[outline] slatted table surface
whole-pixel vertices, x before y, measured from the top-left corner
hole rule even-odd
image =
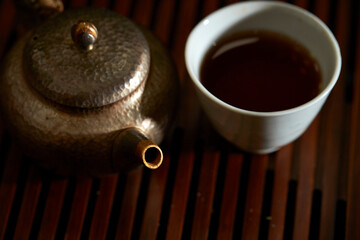
[[[230,4],[232,0],[129,0],[99,1],[74,0],[64,2],[65,8],[70,8],[88,5],[109,8],[132,19],[153,31],[168,48],[176,64],[182,88],[182,96],[174,131],[168,135],[163,145],[165,156],[163,165],[155,171],[140,168],[128,173],[97,178],[85,177],[62,177],[52,175],[32,163],[11,140],[5,128],[0,123],[0,239],[205,239],[343,239],[360,240],[360,29],[360,5],[358,0],[293,0],[289,2],[312,11],[325,22],[334,33],[340,45],[343,59],[343,66],[340,79],[320,114],[301,138],[275,153],[268,155],[253,155],[237,150],[215,133],[199,106],[185,68],[184,49],[186,38],[195,24],[208,14],[220,7]],[[17,29],[17,16],[12,0],[0,0],[0,54],[1,60],[21,33]]]

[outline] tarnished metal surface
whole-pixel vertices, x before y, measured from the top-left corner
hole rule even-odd
[[[1,72],[1,104],[2,114],[9,130],[19,142],[26,153],[37,160],[39,164],[58,173],[69,174],[83,172],[94,175],[119,171],[116,166],[122,166],[127,164],[117,164],[112,161],[128,161],[128,159],[120,158],[112,159],[113,148],[122,148],[113,143],[121,130],[131,127],[135,127],[141,130],[145,136],[157,144],[161,142],[170,123],[176,108],[178,86],[175,68],[166,50],[156,38],[147,30],[139,28],[143,33],[147,40],[152,58],[149,76],[146,81],[139,82],[139,86],[133,91],[125,90],[119,93],[122,97],[127,91],[127,96],[119,101],[102,107],[92,108],[79,108],[67,107],[49,100],[33,89],[27,80],[28,74],[23,70],[24,64],[23,58],[24,48],[28,40],[33,41],[33,35],[29,34],[22,38],[13,48],[5,60],[5,64]],[[82,72],[69,65],[64,61],[65,66],[69,66],[69,69],[63,69],[62,65],[52,67],[51,77],[58,78],[73,86],[59,86],[64,88],[69,87],[70,91],[76,92],[81,86],[85,87],[85,83],[76,83],[75,79]],[[58,60],[58,55],[66,58],[75,64],[74,59],[81,58],[81,51],[73,55],[68,55],[64,51],[53,57]],[[102,69],[99,65],[97,71],[105,75],[105,80],[112,84],[112,79],[107,79],[112,72],[107,71],[106,63]],[[93,81],[101,80],[103,76],[97,76],[95,71],[90,71]],[[85,79],[96,94],[100,92],[89,79]],[[92,52],[103,46],[99,39],[99,43]],[[39,58],[39,64],[46,64],[41,61],[45,58]],[[47,66],[45,71],[51,71]],[[129,90],[128,84],[124,83]],[[103,58],[113,55],[109,54]],[[73,41],[70,39],[65,42]]]
[[[55,102],[69,106],[90,108],[103,106],[118,101],[139,87],[148,75],[150,63],[149,49],[145,38],[130,20],[113,12],[103,9],[86,8],[88,9],[75,9],[64,12],[48,20],[33,33],[25,47],[24,56],[25,71],[29,74],[29,81],[34,88],[47,98]],[[71,29],[74,24],[84,19],[94,24],[98,31],[99,36],[92,50],[88,52],[78,48],[71,38]]]

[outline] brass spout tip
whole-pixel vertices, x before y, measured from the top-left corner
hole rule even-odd
[[[149,140],[144,140],[140,142],[139,143],[137,149],[137,154],[139,154],[140,155],[144,165],[148,168],[151,169],[157,169],[162,163],[163,159],[163,155],[162,151],[159,146],[158,146],[151,141]]]
[[[118,171],[129,170],[141,164],[150,169],[156,169],[162,164],[163,160],[163,155],[162,151],[159,146],[149,139],[143,134],[141,130],[135,127],[130,127],[119,132],[114,141],[112,157],[113,167],[114,165],[114,171]]]

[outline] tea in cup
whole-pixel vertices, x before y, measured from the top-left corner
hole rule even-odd
[[[232,4],[216,11],[201,21],[193,30],[189,36],[186,44],[185,55],[186,66],[194,85],[201,104],[216,130],[226,139],[245,151],[256,153],[270,153],[295,140],[306,130],[321,109],[337,80],[341,69],[341,58],[339,46],[334,36],[325,24],[315,16],[303,9],[287,3],[266,1],[256,1]]]

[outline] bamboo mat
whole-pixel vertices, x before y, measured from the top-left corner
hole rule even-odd
[[[61,177],[52,175],[33,164],[10,139],[6,129],[0,124],[0,239],[202,239],[344,239],[355,240],[360,239],[360,54],[360,5],[358,0],[294,0],[290,2],[311,11],[323,20],[334,33],[340,45],[343,59],[342,73],[338,82],[320,114],[301,138],[271,155],[252,155],[237,150],[216,134],[201,110],[196,99],[185,68],[184,57],[184,48],[187,36],[198,21],[215,10],[232,2],[228,0],[137,0],[96,1],[75,0],[64,2],[66,8],[92,6],[109,8],[130,18],[153,31],[168,48],[176,64],[182,86],[182,96],[175,129],[164,142],[165,157],[163,165],[155,171],[140,168],[128,173],[99,178]],[[17,30],[17,16],[11,0],[0,0],[0,57],[1,60],[20,34]]]

